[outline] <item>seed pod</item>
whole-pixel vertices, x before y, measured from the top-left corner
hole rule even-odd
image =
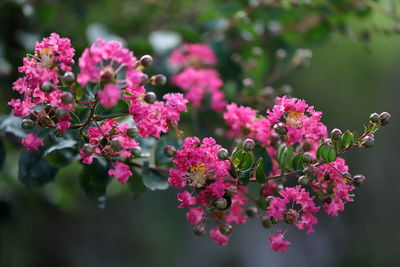
[[[63,78],[66,83],[69,84],[73,83],[75,80],[75,76],[73,72],[66,72],[65,74],[64,72]]]
[[[33,121],[30,119],[23,119],[21,125],[22,128],[26,130],[32,129],[34,125]]]
[[[134,138],[138,136],[138,131],[139,131],[137,127],[135,126],[128,128],[126,132],[126,134],[129,136],[127,137]]]
[[[217,157],[221,160],[227,160],[229,156],[229,154],[228,150],[224,148],[220,148],[218,152]]]
[[[155,103],[155,102],[157,99],[157,97],[155,93],[153,92],[147,92],[144,98],[144,101],[147,103],[151,104]]]
[[[176,152],[176,148],[174,146],[168,145],[164,147],[164,154],[165,156],[170,158],[175,156]]]
[[[246,139],[245,141],[244,139],[243,145],[243,149],[246,151],[250,151],[254,150],[255,146],[255,142],[251,139]]]
[[[221,225],[220,225],[219,229],[222,234],[227,236],[231,234],[232,232],[232,226],[229,224],[223,224]]]
[[[198,236],[203,236],[206,232],[206,225],[203,223],[199,223],[195,225],[194,229],[194,233]]]
[[[226,208],[228,204],[227,200],[224,198],[220,198],[216,200],[215,199],[214,205],[217,209],[222,210],[226,209]]]
[[[160,74],[152,76],[150,80],[151,80],[152,85],[157,86],[162,86],[166,84],[167,80],[167,79],[164,75]]]
[[[140,64],[144,67],[146,68],[151,66],[153,62],[153,58],[149,55],[145,55],[141,57],[140,60]]]

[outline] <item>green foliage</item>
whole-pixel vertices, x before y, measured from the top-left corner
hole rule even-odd
[[[141,175],[143,183],[148,189],[153,190],[164,190],[168,188],[169,184],[166,176],[161,174],[160,171],[156,170],[157,169],[150,168],[149,163],[148,161],[144,161],[142,166],[142,170]]]

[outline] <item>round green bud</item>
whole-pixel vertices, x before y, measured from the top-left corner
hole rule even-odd
[[[243,149],[246,151],[250,151],[254,150],[255,146],[255,142],[251,139],[246,139],[245,141],[244,139],[243,145]]]
[[[65,104],[70,104],[72,103],[74,98],[72,94],[73,93],[67,92],[63,92],[61,98],[62,103]]]
[[[267,216],[263,216],[261,219],[262,225],[266,228],[271,228],[273,224],[271,221],[271,219]]]
[[[217,157],[221,160],[227,160],[229,156],[229,154],[228,150],[224,148],[220,148],[218,152]]]
[[[300,176],[298,179],[298,183],[303,186],[307,186],[305,185],[309,184],[310,180],[307,176],[303,175],[304,176]]]
[[[131,138],[134,138],[138,136],[139,131],[137,127],[135,126],[128,128],[126,132],[127,136]]]
[[[228,204],[227,200],[224,198],[220,198],[216,200],[215,199],[214,205],[217,209],[222,210],[226,209],[226,208]]]
[[[62,108],[57,108],[55,112],[55,116],[59,119],[63,119],[68,113],[68,111],[66,109]]]
[[[168,145],[166,147],[165,145],[163,152],[164,150],[164,154],[165,156],[170,158],[175,156],[176,152],[176,148],[174,146]]]
[[[309,153],[304,153],[302,159],[302,161],[306,164],[311,164],[313,161],[312,155]]]
[[[231,234],[232,232],[232,226],[229,224],[223,224],[221,225],[220,225],[219,229],[222,234],[227,236]]]
[[[144,101],[147,103],[151,104],[155,103],[155,102],[157,99],[157,97],[155,93],[153,92],[147,92],[144,98]]]
[[[248,208],[247,207],[246,212],[247,216],[252,217],[256,217],[258,215],[258,211],[257,207],[253,206]]]
[[[230,197],[232,197],[236,195],[238,191],[237,187],[233,185],[225,189],[226,194]]]
[[[361,142],[361,145],[366,148],[369,148],[373,146],[374,144],[374,135],[372,134],[368,134],[370,135],[365,136]]]
[[[195,225],[194,229],[194,233],[198,236],[203,236],[206,232],[206,225],[203,223],[197,223],[199,224]]]
[[[93,145],[92,145],[88,143],[86,143],[83,147],[82,149],[85,154],[88,155],[92,155],[94,153],[94,149]]]
[[[391,115],[387,112],[382,112],[380,115],[380,119],[381,125],[387,125],[389,122],[391,118]]]
[[[285,135],[287,134],[287,130],[285,125],[282,123],[279,123],[275,124],[273,128],[277,134],[281,135]]]
[[[158,86],[162,86],[166,84],[167,80],[167,79],[164,75],[160,74],[152,76],[150,80],[151,80],[152,85]]]
[[[66,83],[69,84],[73,83],[75,80],[75,75],[74,73],[69,71],[69,72],[64,73],[63,78]]]
[[[118,137],[114,137],[111,141],[111,146],[114,151],[119,151],[122,149],[122,145],[121,142]]]
[[[151,66],[153,62],[153,58],[149,55],[145,55],[141,57],[140,60],[140,64],[144,67],[146,68]]]
[[[373,123],[378,123],[380,122],[380,118],[379,114],[375,113],[372,113],[370,116],[370,121]]]
[[[331,131],[331,136],[332,140],[338,140],[340,139],[342,135],[342,131],[339,129],[336,128]]]
[[[140,157],[142,153],[142,151],[141,147],[137,146],[139,147],[135,147],[130,150],[131,154],[135,157]]]
[[[23,119],[21,125],[22,128],[26,130],[32,129],[34,125],[33,121],[30,119]]]
[[[54,87],[54,85],[52,83],[48,82],[44,82],[41,87],[41,91],[46,92],[44,93],[48,93],[52,91],[53,91]]]
[[[365,176],[361,174],[358,174],[353,177],[353,181],[356,186],[360,186],[364,185],[367,181],[366,177]]]

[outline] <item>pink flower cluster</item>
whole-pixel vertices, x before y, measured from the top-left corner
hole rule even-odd
[[[295,98],[290,98],[283,96],[282,98],[278,97],[276,98],[277,104],[273,106],[272,110],[267,110],[267,118],[271,126],[281,121],[286,126],[288,139],[286,143],[287,145],[291,145],[298,143],[302,145],[304,151],[315,152],[321,140],[327,137],[327,128],[321,121],[322,112],[315,111],[313,106],[309,106],[305,101]]]
[[[342,175],[348,172],[348,167],[345,163],[345,160],[342,158],[337,158],[335,161],[328,164],[324,164],[317,168],[317,179],[313,180],[312,184],[313,190],[323,196],[324,196],[325,203],[322,206],[328,215],[333,216],[338,216],[338,211],[344,211],[344,203],[353,201],[352,196],[350,192],[354,190],[354,186],[350,184],[348,180]]]
[[[209,212],[210,220],[217,220],[219,224],[224,223],[232,223],[241,224],[245,223],[247,218],[243,213],[243,207],[246,203],[247,199],[244,195],[247,189],[243,187],[234,185],[227,180],[233,181],[229,174],[230,163],[226,160],[221,160],[217,157],[218,151],[221,147],[217,144],[213,138],[205,138],[201,140],[196,137],[186,138],[182,148],[177,151],[173,159],[175,167],[170,169],[170,176],[168,180],[170,185],[184,190],[177,195],[178,199],[181,203],[178,208],[190,208],[186,215],[190,224],[195,225],[205,221],[208,218],[206,213]],[[235,194],[229,197],[231,202],[230,206],[228,210],[212,210],[213,201],[227,197],[227,192],[233,188],[236,190]],[[229,237],[221,233],[218,227],[210,230],[210,237],[220,245],[225,245],[228,241]],[[186,186],[191,192],[185,190]]]
[[[295,225],[299,229],[305,229],[308,234],[314,232],[313,226],[318,222],[314,214],[319,211],[319,207],[316,206],[314,202],[314,197],[311,197],[307,191],[299,185],[294,187],[287,187],[279,192],[280,197],[274,197],[267,209],[267,216],[272,217],[278,220],[283,220],[290,225]],[[282,252],[286,250],[287,246],[277,246],[278,243],[286,242],[284,244],[291,244],[286,241],[282,241],[282,235],[278,229],[278,235],[270,238],[271,246],[274,250]]]
[[[219,111],[223,109],[226,105],[224,98],[224,94],[221,90],[223,83],[219,76],[219,73],[214,69],[208,67],[216,64],[216,59],[212,50],[206,44],[186,44],[172,52],[170,59],[171,64],[177,65],[184,68],[180,73],[174,75],[172,79],[173,84],[174,84],[186,92],[185,97],[195,106],[200,106],[206,94],[210,95],[212,109]]]
[[[153,136],[159,138],[162,132],[167,132],[169,124],[176,122],[180,119],[180,112],[186,111],[186,105],[188,101],[180,94],[168,94],[163,97],[167,102],[157,101],[150,104],[145,101],[146,91],[144,83],[148,81],[147,75],[142,72],[140,65],[131,51],[122,47],[121,43],[113,41],[107,42],[99,38],[91,47],[86,49],[79,60],[79,64],[81,71],[78,75],[78,82],[83,86],[90,82],[98,83],[102,82],[106,83],[105,87],[99,90],[97,94],[101,104],[106,107],[112,107],[116,105],[121,98],[129,102],[129,111],[139,128],[139,134],[143,137]]]
[[[73,62],[74,51],[68,38],[61,38],[56,33],[52,33],[48,38],[44,38],[41,42],[36,42],[35,55],[29,55],[23,59],[23,66],[19,67],[19,72],[25,75],[13,83],[13,89],[22,95],[22,99],[12,99],[7,103],[12,107],[14,116],[21,117],[25,117],[31,115],[35,117],[34,124],[46,124],[46,126],[55,128],[64,133],[70,126],[71,117],[67,114],[61,118],[57,118],[44,111],[45,104],[49,104],[55,107],[71,110],[75,107],[71,104],[66,104],[62,102],[63,91],[60,83],[60,79],[63,73],[71,70]],[[30,146],[33,135],[26,137],[24,144],[30,151],[34,148]],[[41,89],[46,86],[46,90]],[[38,141],[33,143],[39,144]]]

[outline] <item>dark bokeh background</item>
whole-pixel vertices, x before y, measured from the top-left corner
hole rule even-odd
[[[295,72],[281,82],[293,85],[295,96],[306,100],[324,112],[323,120],[328,126],[361,131],[370,113],[387,111],[392,114],[393,122],[377,135],[375,148],[367,151],[352,151],[345,156],[353,173],[364,173],[368,179],[368,185],[358,190],[355,202],[348,204],[346,210],[337,219],[322,215],[315,234],[307,236],[303,231],[290,231],[286,236],[293,244],[284,255],[269,250],[267,237],[275,230],[265,230],[256,220],[237,227],[229,245],[221,248],[209,239],[195,237],[184,216],[184,211],[177,209],[176,190],[153,192],[149,191],[134,199],[127,189],[114,182],[110,185],[108,203],[102,210],[87,198],[79,187],[77,176],[81,166],[76,162],[60,173],[55,182],[34,190],[23,189],[17,182],[17,160],[22,150],[8,141],[6,166],[0,173],[0,266],[205,266],[400,266],[400,230],[398,226],[400,219],[399,198],[400,194],[399,139],[400,126],[397,120],[400,114],[400,69],[399,36],[374,36],[368,46],[340,36],[316,43],[300,42],[292,45],[313,50],[312,64],[306,69]],[[167,30],[181,33],[186,41],[197,41],[203,29],[196,24],[197,16],[214,5],[213,1],[199,1],[195,3],[183,0],[165,1],[150,0],[54,1],[27,2],[2,0],[0,6],[0,113],[9,112],[5,103],[12,97],[11,84],[18,76],[16,69],[24,55],[31,50],[34,42],[53,31],[71,38],[78,55],[96,35],[122,38],[138,55],[154,52],[149,43],[149,34],[157,30]],[[385,22],[377,19],[377,25]]]

